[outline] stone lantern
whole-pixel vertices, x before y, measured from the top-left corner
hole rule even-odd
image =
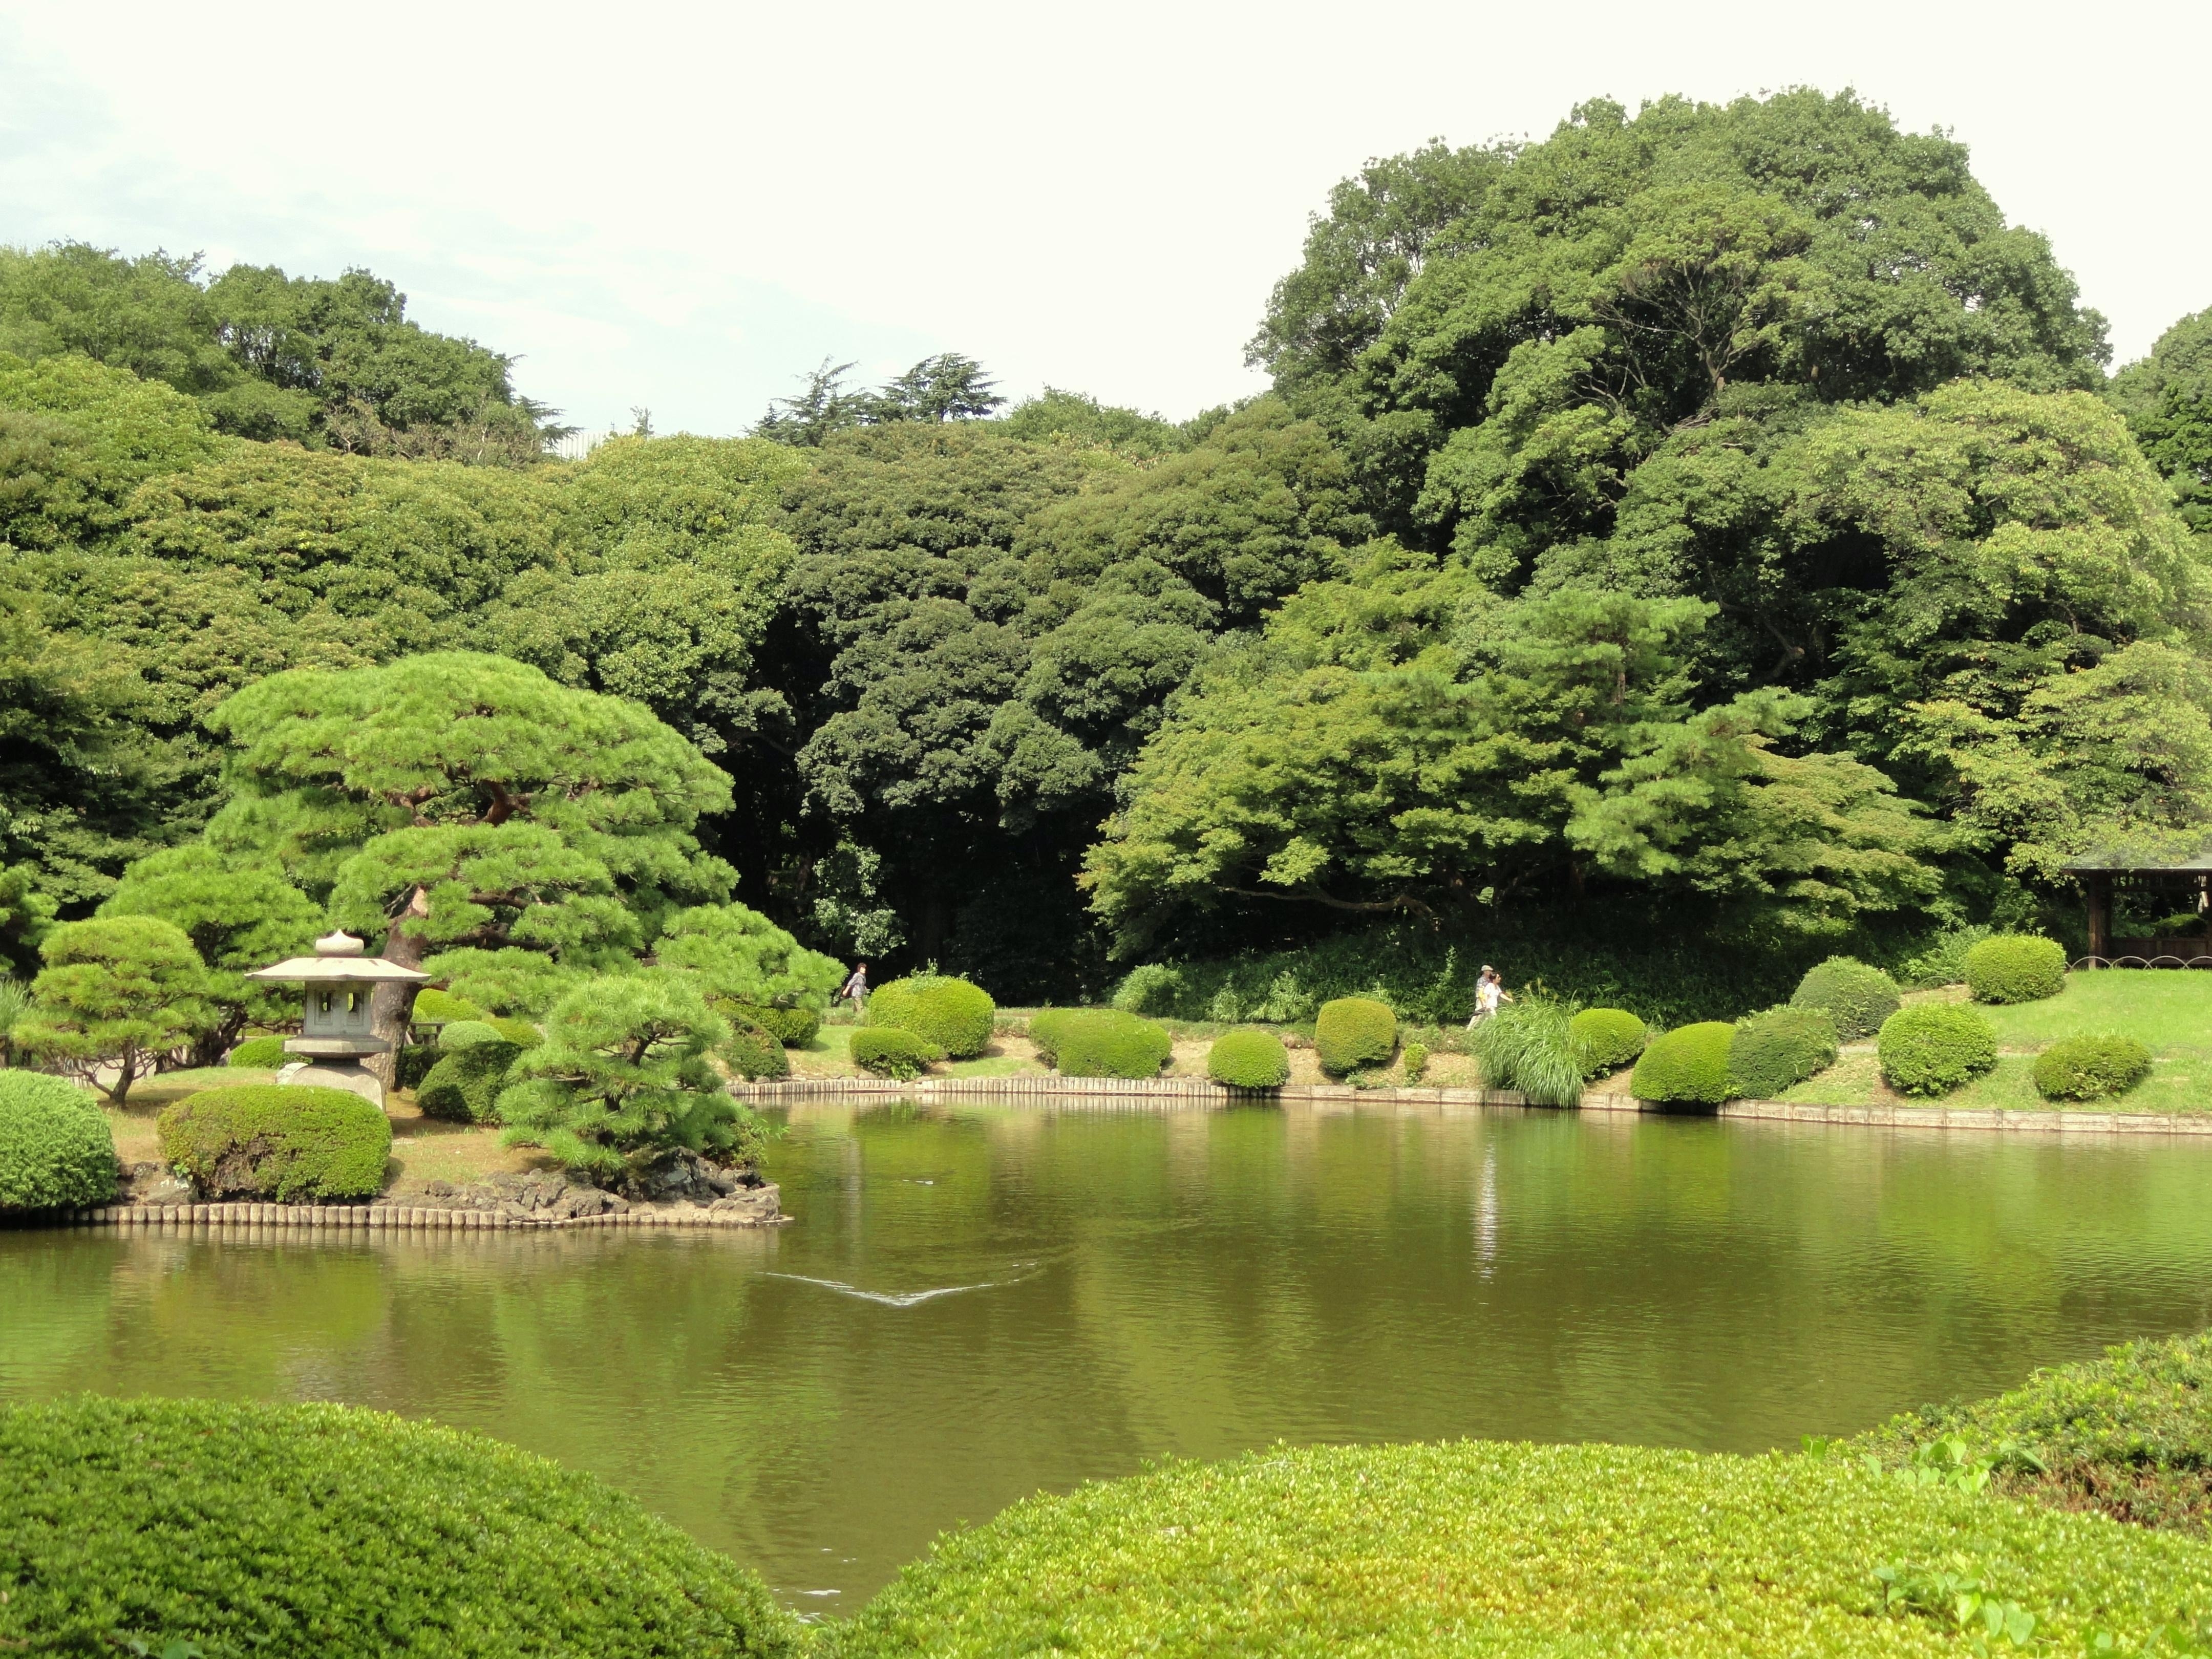
[[[260,981],[303,982],[307,988],[302,1035],[285,1040],[284,1052],[297,1058],[279,1071],[278,1083],[342,1088],[357,1093],[380,1107],[385,1096],[380,1080],[362,1064],[363,1057],[390,1052],[391,1043],[372,1033],[372,1000],[379,984],[422,983],[428,975],[382,958],[366,956],[363,941],[340,931],[316,940],[314,957],[293,958],[250,973],[246,977]]]

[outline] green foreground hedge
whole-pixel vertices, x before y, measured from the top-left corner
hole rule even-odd
[[[1968,1573],[2034,1616],[2053,1653],[2080,1653],[2094,1624],[2115,1631],[2130,1653],[2179,1605],[2212,1609],[2212,1544],[1873,1473],[1858,1458],[1740,1457],[1644,1448],[1466,1443],[1268,1450],[1216,1465],[1175,1464],[1148,1475],[1020,1503],[986,1526],[948,1534],[829,1642],[837,1659],[926,1654],[942,1659],[1040,1654],[1215,1659],[1215,1656],[1831,1656],[1841,1658],[1967,1653],[1949,1613],[1885,1609],[1878,1568]]]
[[[539,1654],[592,1659],[652,1655],[769,1658],[801,1652],[797,1622],[775,1607],[758,1580],[592,1478],[506,1445],[389,1415],[325,1405],[271,1407],[89,1398],[0,1410],[0,1648],[54,1653],[154,1653],[190,1641],[210,1659],[252,1653],[374,1659],[404,1652],[466,1659]]]

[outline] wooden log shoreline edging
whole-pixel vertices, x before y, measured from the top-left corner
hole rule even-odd
[[[1289,1085],[1278,1090],[1240,1090],[1200,1079],[1104,1079],[1040,1076],[1002,1078],[930,1078],[907,1084],[877,1079],[814,1079],[733,1085],[731,1093],[757,1105],[840,1099],[908,1099],[919,1102],[1078,1099],[1161,1109],[1282,1102],[1540,1109],[1517,1091],[1465,1088],[1355,1088],[1348,1085]],[[1732,1100],[1710,1113],[1683,1113],[1625,1093],[1585,1094],[1580,1109],[1587,1112],[1711,1116],[1723,1120],[1771,1121],[1854,1127],[1950,1129],[2045,1134],[2132,1134],[2212,1136],[2212,1112],[2201,1116],[2079,1110],[2042,1111],[1986,1108],[1814,1105],[1770,1101]]]
[[[305,1205],[267,1202],[191,1204],[118,1204],[46,1214],[45,1224],[76,1228],[109,1227],[182,1231],[222,1229],[326,1229],[369,1234],[617,1228],[681,1229],[770,1229],[790,1219],[782,1214],[766,1218],[693,1206],[660,1208],[638,1204],[623,1212],[561,1218],[512,1216],[497,1211],[397,1205]]]

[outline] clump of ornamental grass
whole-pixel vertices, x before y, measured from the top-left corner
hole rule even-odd
[[[1571,1028],[1571,1012],[1564,1004],[1532,995],[1506,1006],[1476,1025],[1468,1042],[1487,1087],[1522,1092],[1532,1104],[1571,1108],[1580,1103],[1587,1058]]]

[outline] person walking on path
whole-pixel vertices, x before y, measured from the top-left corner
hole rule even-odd
[[[1502,978],[1492,966],[1485,963],[1477,980],[1475,1009],[1468,1024],[1467,1030],[1473,1030],[1479,1023],[1496,1015],[1502,1003],[1513,1000],[1512,997],[1503,990]]]
[[[856,1018],[863,1013],[868,989],[866,962],[859,963],[838,993],[838,1000],[850,1000]]]

